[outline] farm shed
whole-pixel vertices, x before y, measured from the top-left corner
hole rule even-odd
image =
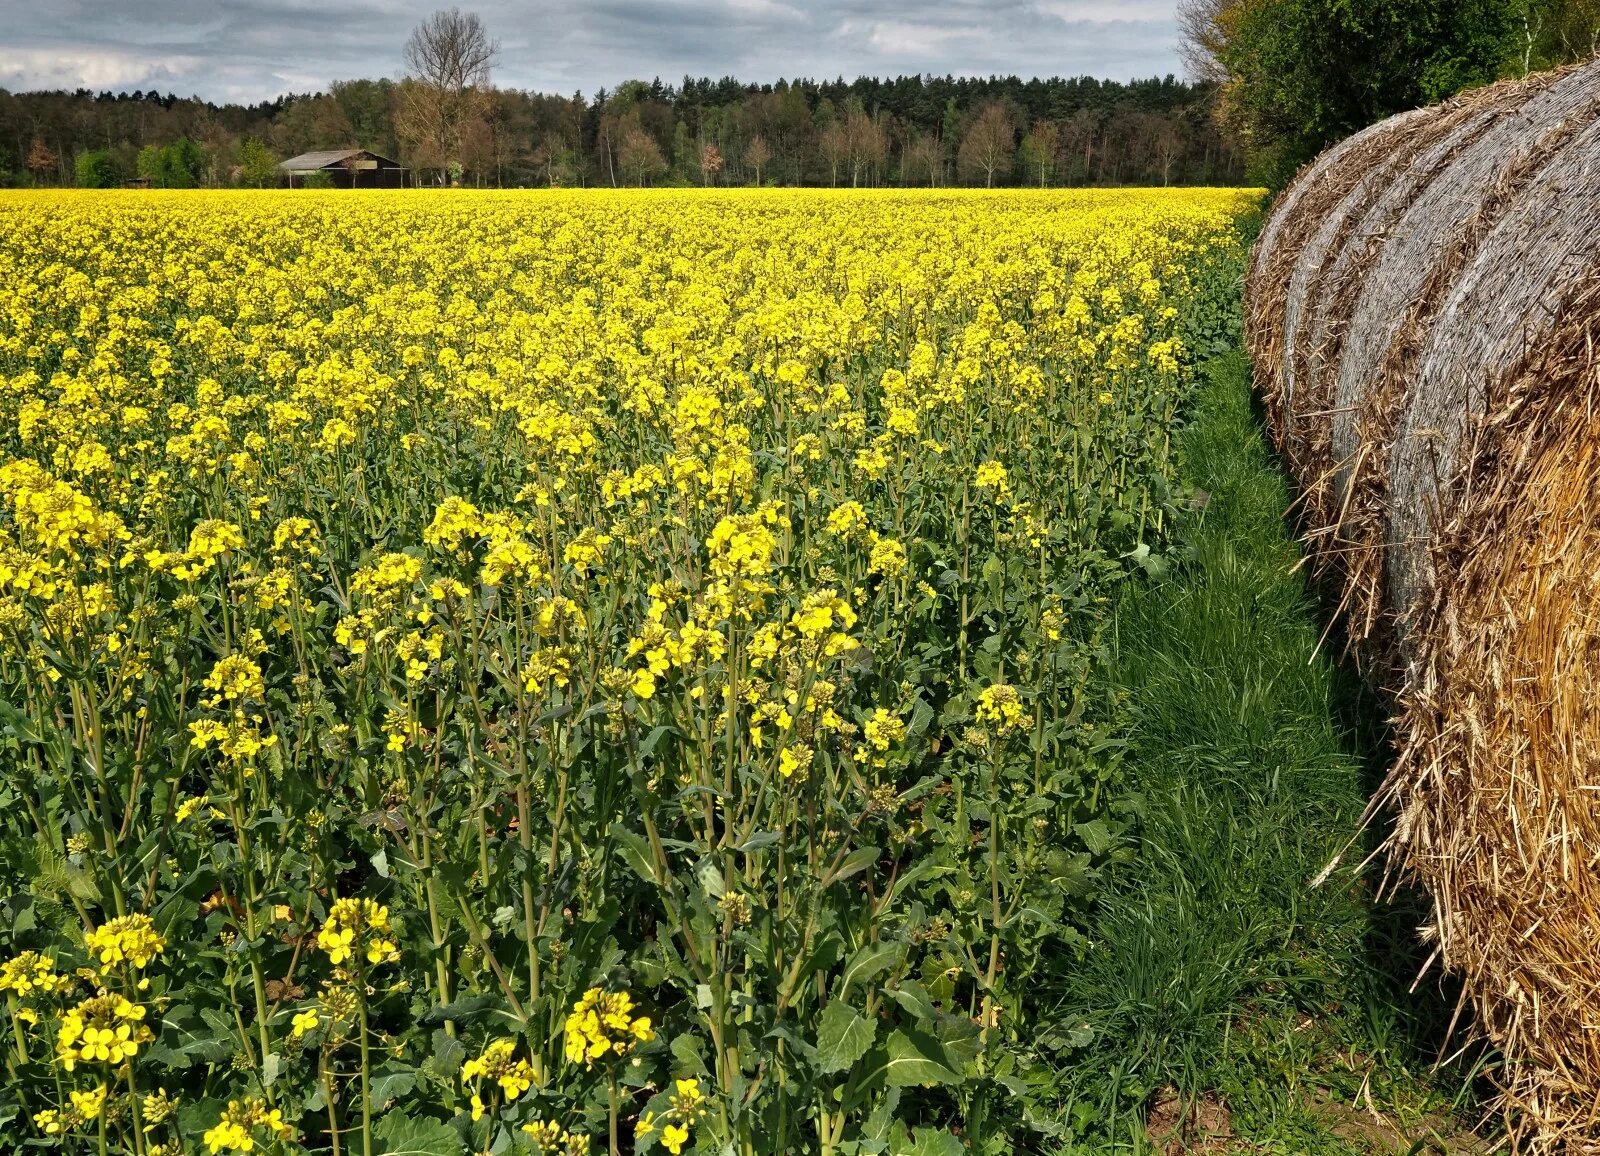
[[[1431,108],[1404,113],[1347,139],[1313,162],[1280,197],[1260,237],[1246,286],[1247,337],[1274,438],[1300,484],[1311,558],[1334,592],[1356,651],[1397,699],[1397,763],[1373,804],[1395,812],[1390,853],[1433,898],[1425,935],[1471,997],[1477,1026],[1506,1056],[1497,1078],[1515,1148],[1600,1154],[1600,713],[1594,692],[1600,681],[1600,387],[1600,62],[1487,87]]]
[[[278,167],[286,176],[291,187],[301,184],[312,174],[323,174],[337,188],[406,188],[408,170],[396,162],[365,149],[352,148],[308,152],[281,162]]]

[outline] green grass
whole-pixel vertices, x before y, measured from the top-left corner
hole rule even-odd
[[[1232,354],[1207,364],[1195,413],[1180,437],[1186,482],[1195,494],[1171,571],[1125,600],[1117,618],[1117,676],[1135,719],[1128,785],[1141,809],[1138,857],[1111,879],[1097,914],[1092,948],[1060,970],[1058,1011],[1062,1027],[1092,1027],[1092,1041],[1068,1057],[1067,1115],[1079,1122],[1078,1151],[1145,1148],[1144,1112],[1167,1090],[1226,1103],[1232,1140],[1204,1151],[1358,1152],[1459,1151],[1458,1129],[1451,1104],[1472,1100],[1461,1067],[1431,1072],[1453,1001],[1433,980],[1409,994],[1422,959],[1415,941],[1416,906],[1374,906],[1374,874],[1354,871],[1377,835],[1358,836],[1358,819],[1382,766],[1381,708],[1319,643],[1324,619],[1297,566],[1301,554],[1283,519],[1291,497],[1252,408],[1248,362]],[[1345,866],[1318,889],[1309,883],[1354,838]]]

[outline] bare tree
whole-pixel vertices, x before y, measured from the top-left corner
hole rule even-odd
[[[1149,144],[1149,126],[1143,114],[1130,108],[1118,108],[1107,120],[1104,131],[1106,146],[1103,150],[1098,179],[1116,184],[1130,178],[1124,175],[1124,165],[1139,165],[1148,154]]]
[[[1163,187],[1170,185],[1173,168],[1183,153],[1185,141],[1182,134],[1170,115],[1152,114],[1150,129],[1150,146],[1155,165],[1161,170]]]
[[[761,184],[761,171],[764,165],[771,159],[772,153],[764,137],[759,133],[751,138],[744,152],[744,162],[755,170],[755,182],[758,188]]]
[[[707,142],[700,148],[699,161],[700,167],[705,185],[710,186],[724,167],[724,160],[720,150],[714,143]]]
[[[1036,121],[1022,143],[1022,149],[1025,165],[1030,173],[1037,173],[1040,187],[1044,188],[1055,168],[1062,138],[1061,126],[1055,122],[1041,119]]]
[[[617,160],[625,172],[632,171],[639,186],[643,186],[647,178],[653,178],[667,169],[667,163],[661,148],[649,133],[636,123],[624,130],[618,150]]]
[[[1015,128],[1009,111],[1003,101],[993,100],[984,104],[962,138],[958,152],[958,164],[962,172],[970,176],[982,173],[986,187],[992,187],[995,175],[1009,169],[1015,149]]]
[[[477,186],[482,188],[484,173],[495,166],[495,133],[489,117],[479,116],[471,119],[463,126],[459,162],[466,169],[472,171]]]
[[[428,85],[452,93],[463,93],[471,88],[488,88],[493,62],[498,53],[498,43],[491,39],[480,17],[475,13],[463,13],[457,7],[435,12],[414,29],[404,48],[404,58],[412,77]]]
[[[1178,0],[1177,15],[1180,33],[1180,53],[1191,79],[1203,82],[1222,83],[1228,78],[1221,57],[1227,41],[1227,22],[1230,10],[1236,7],[1241,0]]]
[[[871,176],[887,156],[887,140],[882,126],[857,104],[848,111],[844,123],[845,154],[850,167],[852,188],[858,186],[864,176]]]
[[[1090,109],[1084,108],[1078,110],[1063,127],[1062,151],[1076,156],[1081,152],[1085,183],[1094,180],[1093,165],[1096,144],[1100,133],[1099,115]],[[1066,177],[1070,182],[1071,176],[1070,169]]]
[[[453,8],[436,12],[415,28],[403,51],[409,74],[399,89],[396,131],[412,150],[414,163],[423,168],[439,168],[442,174],[451,164],[463,164],[466,139],[479,136],[478,123],[487,117],[492,99],[490,84],[492,67],[499,45],[490,38],[480,16]]]
[[[546,181],[553,188],[570,182],[575,175],[574,154],[567,139],[557,132],[548,132],[532,152],[530,159],[535,166],[544,170]]]
[[[849,152],[848,134],[844,125],[837,120],[826,126],[819,136],[819,149],[824,160],[830,167],[830,185],[837,186],[839,166]]]
[[[902,181],[908,185],[925,177],[931,187],[935,184],[942,154],[938,141],[930,134],[923,133],[915,136],[906,143],[901,153]]]

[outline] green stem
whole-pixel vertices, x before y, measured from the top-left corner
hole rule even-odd
[[[326,1104],[328,1119],[328,1127],[333,1156],[340,1156],[339,1130],[335,1102],[333,1079],[326,1052],[323,1051],[321,1058],[323,1092]]]
[[[609,1149],[611,1156],[620,1156],[620,1151],[618,1139],[618,1123],[619,1109],[616,1078],[614,1070],[609,1075],[608,1089],[609,1127]]]
[[[356,978],[359,1011],[361,1123],[363,1156],[372,1156],[371,1105],[369,1084],[370,1074],[370,1040],[365,979],[358,971]]]
[[[143,1156],[145,1148],[142,1124],[141,1107],[131,1061],[126,1067],[126,1078],[129,1094],[132,1119],[132,1130],[135,1156]]]

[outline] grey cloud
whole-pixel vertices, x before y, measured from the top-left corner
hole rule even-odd
[[[1179,71],[1172,0],[711,0],[464,0],[461,6],[478,10],[503,47],[495,79],[502,85],[559,92],[590,91],[631,78],[735,75],[743,80],[926,73],[1100,76],[1119,80]],[[0,85],[14,90],[36,87],[152,88],[219,99],[255,99],[325,87],[332,79],[400,74],[402,45],[412,26],[442,0],[0,0]]]

